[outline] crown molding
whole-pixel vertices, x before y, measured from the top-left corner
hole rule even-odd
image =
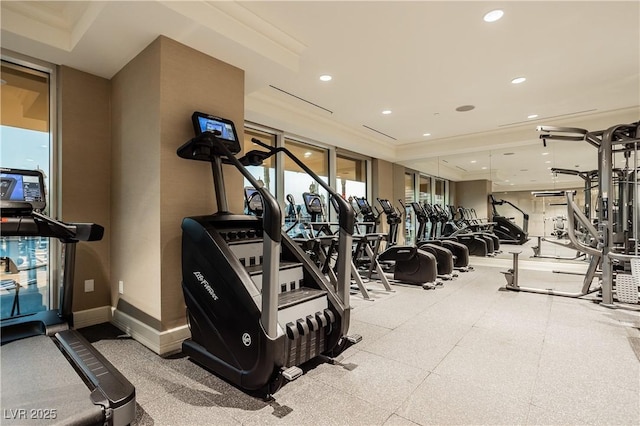
[[[237,2],[219,1],[158,1],[164,6],[202,26],[223,36],[289,69],[298,72],[300,56],[306,48],[304,44],[290,36],[272,24],[256,15]]]

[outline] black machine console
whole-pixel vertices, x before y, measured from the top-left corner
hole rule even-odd
[[[210,115],[200,112],[194,112],[192,115],[192,121],[196,136],[184,144],[178,149],[177,153],[181,158],[211,162],[214,158],[225,154],[219,146],[218,140],[222,142],[232,154],[236,154],[240,152],[241,148],[239,140],[234,124],[231,120]]]
[[[11,169],[3,168],[0,171],[0,206],[3,210],[3,214],[16,210],[29,210],[42,211],[46,206],[43,173],[33,170]]]

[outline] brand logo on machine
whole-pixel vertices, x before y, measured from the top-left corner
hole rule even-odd
[[[397,254],[401,254],[410,253],[411,250],[399,250],[398,249]]]
[[[202,273],[198,271],[194,271],[193,273],[197,280],[202,284],[206,291],[210,294],[213,299],[214,300],[218,300],[219,298],[211,286],[208,282],[204,277]]]
[[[251,345],[251,337],[248,333],[244,333],[242,336],[242,341],[244,345],[248,347],[249,346]]]

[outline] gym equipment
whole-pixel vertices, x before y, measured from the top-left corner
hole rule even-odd
[[[431,253],[436,257],[438,272],[438,277],[444,280],[449,280],[457,276],[457,272],[454,272],[455,266],[454,267],[455,257],[452,251],[441,244],[427,241],[418,242],[416,238],[416,245],[418,248]],[[402,207],[402,209],[396,210],[400,216],[401,221],[404,218],[407,210],[402,200],[398,200]]]
[[[457,241],[465,245],[469,250],[469,254],[475,256],[494,256],[495,247],[493,238],[488,234],[481,232],[474,232],[467,223],[455,223],[455,209],[451,208],[449,210],[450,214],[438,204],[432,205],[425,203],[424,207],[432,225],[432,230],[431,234],[432,238],[453,238]],[[438,228],[441,232],[438,234]]]
[[[494,222],[488,222],[483,219],[479,219],[474,208],[466,209],[468,208],[458,207],[458,211],[461,215],[462,219],[460,220],[473,232],[481,236],[489,241],[489,248],[493,242],[493,253],[497,254],[501,252],[500,247],[500,242],[499,237],[495,234],[493,230],[496,223]],[[455,211],[452,206],[448,206],[453,215]]]
[[[496,200],[492,194],[489,194],[489,201],[491,202],[493,213],[492,221],[496,223],[493,228],[493,232],[499,237],[500,243],[509,243],[521,245],[528,241],[528,227],[529,215],[512,203],[506,200]],[[497,211],[496,206],[501,206],[505,204],[509,205],[521,213],[523,217],[522,227],[518,226],[512,219],[501,215]]]
[[[395,262],[394,279],[404,282],[412,283],[415,279],[419,282],[426,278],[431,279],[426,288],[431,288],[442,283],[437,278],[451,279],[450,275],[453,270],[453,260],[451,252],[447,253],[439,250],[428,250],[413,246],[406,245],[402,246],[397,246],[398,232],[398,226],[402,221],[402,216],[391,204],[389,200],[382,198],[378,198],[378,203],[386,217],[389,228],[387,235],[387,249],[378,256],[378,260],[382,262],[391,260]],[[435,251],[441,258],[437,257]]]
[[[568,236],[571,242],[583,252],[591,256],[587,272],[583,281],[583,286],[579,292],[566,292],[549,289],[543,289],[531,287],[520,287],[518,280],[518,255],[522,252],[510,252],[513,256],[513,267],[504,273],[507,285],[500,290],[510,290],[577,298],[602,290],[599,284],[593,285],[593,281],[597,276],[597,269],[602,256],[601,250],[597,248],[597,238],[598,232],[585,216],[580,210],[573,200],[573,191],[567,191],[566,195],[568,210]],[[582,226],[584,226],[588,233],[594,237],[591,245],[587,245],[578,240],[575,233],[575,219]]]
[[[400,246],[396,244],[392,225],[387,234],[380,234],[376,237],[374,250],[368,254],[370,259],[376,259],[379,265],[387,266],[387,272],[392,273],[392,279],[397,282],[412,285],[419,285],[426,289],[433,289],[440,283],[437,277],[437,266],[435,256],[414,246]],[[365,198],[355,198],[367,225],[372,223],[374,229],[377,218],[373,213],[373,209]],[[382,241],[386,242],[385,250],[381,252]],[[381,278],[385,274],[379,270],[378,274]],[[373,262],[369,272],[370,278],[374,263]]]
[[[461,243],[457,242],[454,238],[448,239],[443,238],[439,239],[431,238],[427,237],[426,232],[426,226],[429,221],[429,218],[427,213],[420,203],[415,202],[411,202],[410,205],[416,216],[418,223],[418,229],[416,235],[417,240],[416,245],[421,247],[423,243],[437,244],[441,245],[449,250],[453,253],[454,261],[454,268],[462,272],[466,272],[472,269],[469,265],[469,251],[468,247]],[[432,227],[432,231],[435,231],[435,227]]]
[[[575,141],[585,141],[597,149],[599,162],[598,173],[599,178],[598,191],[598,227],[597,238],[599,242],[600,261],[602,273],[601,278],[602,305],[613,308],[621,306],[632,309],[638,309],[640,298],[631,304],[621,305],[616,293],[617,275],[622,275],[640,255],[638,244],[638,229],[640,221],[640,212],[637,201],[640,194],[640,185],[635,174],[638,169],[638,146],[640,142],[640,121],[629,124],[621,124],[610,127],[608,129],[589,132],[585,129],[544,126],[537,127],[545,147],[548,140]],[[624,173],[623,188],[619,188],[617,203],[615,197],[613,177],[615,170],[613,166],[614,153],[622,153],[627,160],[633,152],[636,164],[632,172]],[[618,215],[614,215],[614,202],[621,211]]]
[[[302,374],[301,364],[317,357],[337,355],[350,344],[358,342],[362,337],[347,335],[350,318],[350,254],[354,221],[353,212],[346,201],[339,199],[339,225],[336,270],[337,281],[335,287],[300,247],[282,228],[282,214],[278,202],[247,170],[246,165],[260,165],[262,161],[278,153],[284,153],[330,194],[337,196],[336,192],[285,148],[273,148],[255,138],[251,140],[268,151],[252,150],[239,159],[235,157],[242,150],[233,121],[195,111],[192,117],[196,136],[178,148],[177,153],[181,158],[211,163],[218,212],[211,215],[188,217],[182,221],[182,285],[192,337],[183,342],[182,351],[192,359],[245,391],[258,393],[268,397],[280,388],[284,380],[293,380]],[[263,212],[262,217],[229,213],[222,169],[223,163],[232,165],[247,179],[261,197]]]
[[[2,182],[14,181],[10,196],[2,197],[2,236],[9,236],[58,238],[64,245],[64,276],[60,292],[60,308],[6,319],[1,322],[3,388],[1,404],[4,410],[3,424],[24,424],[30,420],[82,425],[91,424],[128,425],[135,419],[135,390],[132,384],[78,332],[68,328],[72,323],[73,286],[76,244],[80,241],[97,241],[103,238],[103,226],[92,223],[66,223],[51,218],[41,213],[46,205],[43,174],[38,171],[2,168],[1,173]]]
[[[352,258],[351,263],[352,278],[365,300],[372,300],[369,290],[365,285],[365,278],[368,283],[372,281],[370,274],[363,278],[358,267],[356,262],[360,263],[365,255],[370,262],[368,270],[375,270],[380,281],[383,285],[385,291],[390,292],[394,292],[382,268],[373,252],[371,247],[376,245],[381,239],[380,234],[360,234],[358,225],[354,226]],[[325,252],[320,255],[329,260],[335,255],[335,244],[336,240],[332,228],[337,224],[329,222],[312,222],[325,215],[322,206],[322,200],[318,194],[308,193],[303,193],[303,197],[306,209],[310,216],[312,221],[306,224],[312,230],[312,234],[316,238],[320,238],[320,248],[324,248]],[[338,206],[333,196],[329,199],[334,209],[338,214]],[[323,265],[323,273],[331,271],[328,265]],[[328,243],[325,238],[333,238]]]

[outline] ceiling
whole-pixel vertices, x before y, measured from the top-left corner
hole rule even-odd
[[[492,179],[495,190],[528,190],[583,185],[578,177],[550,174],[548,167],[596,169],[598,153],[586,143],[551,143],[544,148],[534,128],[541,124],[583,127],[594,130],[640,119],[640,1],[545,2],[531,1],[408,1],[283,1],[230,2],[200,1],[52,2],[51,1],[1,1],[2,48],[110,78],[159,35],[166,36],[245,70],[245,119],[335,146],[402,164],[410,168],[454,180]],[[494,23],[483,22],[483,14],[497,8],[504,10],[504,18]],[[474,110],[459,113],[455,108],[473,104]],[[516,86],[511,80],[522,75],[528,80]],[[318,80],[323,73],[334,76],[328,83]]]

